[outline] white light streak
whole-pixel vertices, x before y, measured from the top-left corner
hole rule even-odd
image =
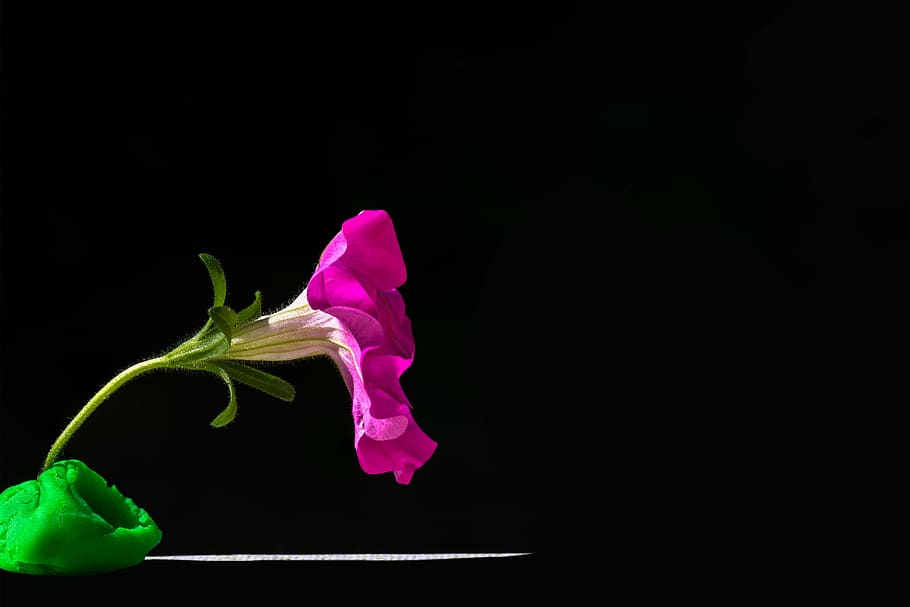
[[[512,557],[530,555],[530,552],[517,552],[513,553],[370,553],[348,554],[198,554],[176,555],[160,555],[146,556],[145,561],[192,561],[215,562],[246,562],[269,561],[417,561]]]

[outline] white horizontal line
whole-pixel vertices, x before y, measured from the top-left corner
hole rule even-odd
[[[496,558],[522,556],[532,554],[529,552],[518,552],[514,553],[375,553],[352,554],[201,554],[146,556],[144,560],[191,561],[247,562],[254,561],[417,561],[459,559],[482,558]]]

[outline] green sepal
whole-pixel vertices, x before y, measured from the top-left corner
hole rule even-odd
[[[226,298],[226,279],[224,271],[219,261],[211,255],[202,252],[199,256],[206,266],[210,276],[214,293],[214,299],[213,308],[224,305]]]
[[[169,362],[181,366],[198,361],[214,358],[226,353],[230,347],[230,341],[221,331],[212,333],[199,341],[189,341],[182,344],[163,357]]]
[[[241,383],[284,401],[291,402],[295,398],[296,390],[292,384],[276,376],[257,368],[242,363],[231,361],[218,361],[218,365],[233,379]]]
[[[255,293],[254,300],[251,304],[238,313],[236,322],[234,326],[238,326],[258,318],[261,314],[261,292],[257,290]]]
[[[233,421],[236,416],[237,410],[237,405],[236,392],[233,381],[227,372],[218,365],[207,363],[203,363],[198,366],[199,369],[210,371],[221,377],[227,386],[229,391],[229,402],[226,408],[217,416],[212,420],[211,425],[216,428],[222,427]]]
[[[217,328],[225,337],[228,342],[230,341],[233,327],[237,324],[238,315],[234,310],[224,305],[215,307],[209,309],[209,315]]]

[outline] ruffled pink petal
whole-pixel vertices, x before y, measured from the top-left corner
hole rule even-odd
[[[415,472],[431,457],[438,445],[417,426],[411,414],[411,406],[401,389],[400,377],[411,365],[414,355],[414,339],[410,319],[406,316],[403,298],[397,289],[406,279],[406,270],[391,219],[385,211],[365,211],[344,222],[342,229],[324,250],[317,268],[301,297],[312,307],[336,318],[356,342],[332,355],[342,372],[353,399],[352,407],[355,429],[355,447],[362,470],[372,474],[393,472],[398,483],[408,484]]]
[[[408,484],[411,480],[415,471],[426,463],[436,450],[438,444],[428,437],[413,420],[410,405],[405,398],[397,381],[393,387],[388,382],[383,386],[367,383],[367,391],[371,400],[371,408],[363,415],[363,432],[355,434],[355,447],[361,467],[365,472],[373,474],[391,471],[399,483]],[[366,375],[371,376],[380,369],[372,368]],[[389,437],[387,433],[394,433],[394,437]],[[374,413],[383,417],[373,417]]]
[[[411,482],[414,472],[425,464],[433,454],[437,446],[436,442],[431,439],[411,420],[403,434],[394,440],[377,441],[363,436],[356,447],[359,462],[363,470],[369,474],[379,474],[392,471],[397,482],[407,485]]]
[[[392,221],[388,214],[381,210],[366,210],[343,223],[341,231],[335,236],[323,252],[316,270],[308,285],[309,301],[314,308],[323,309],[333,305],[345,305],[336,298],[348,297],[350,290],[365,289],[367,293],[396,288],[406,281],[406,270]]]
[[[367,474],[379,474],[392,472],[398,483],[409,484],[415,471],[424,465],[435,452],[438,444],[428,437],[413,420],[409,404],[405,398],[398,382],[386,382],[385,387],[377,384],[365,385],[363,375],[357,372],[356,350],[340,349],[326,351],[341,371],[353,399],[352,411],[354,420],[354,444],[360,466]],[[371,376],[383,370],[373,367],[366,376]],[[392,388],[393,392],[386,391],[386,387]],[[374,416],[374,412],[382,414]]]

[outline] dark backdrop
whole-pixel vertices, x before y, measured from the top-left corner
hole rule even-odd
[[[885,416],[905,405],[903,350],[908,328],[907,99],[897,16],[872,4],[836,10],[823,3],[430,3],[344,2],[209,8],[5,2],[3,23],[2,374],[2,486],[34,477],[51,441],[95,390],[122,368],[177,343],[203,323],[211,292],[198,252],[215,254],[227,270],[230,304],[242,308],[259,288],[269,310],[295,297],[341,222],[365,208],[386,208],[395,222],[410,275],[402,289],[417,339],[416,361],[402,379],[418,422],[440,447],[408,487],[360,472],[351,443],[349,397],[329,361],[313,360],[279,369],[299,390],[292,405],[240,388],[238,419],[224,430],[207,427],[226,402],[225,388],[214,376],[149,375],[123,387],[77,434],[64,455],[83,459],[147,509],[165,532],[156,553],[245,552],[532,551],[559,561],[583,553],[609,572],[653,581],[653,571],[699,585],[717,574],[773,576],[838,559],[855,540],[888,535],[886,518],[858,513],[888,508],[876,499],[895,448]]]

